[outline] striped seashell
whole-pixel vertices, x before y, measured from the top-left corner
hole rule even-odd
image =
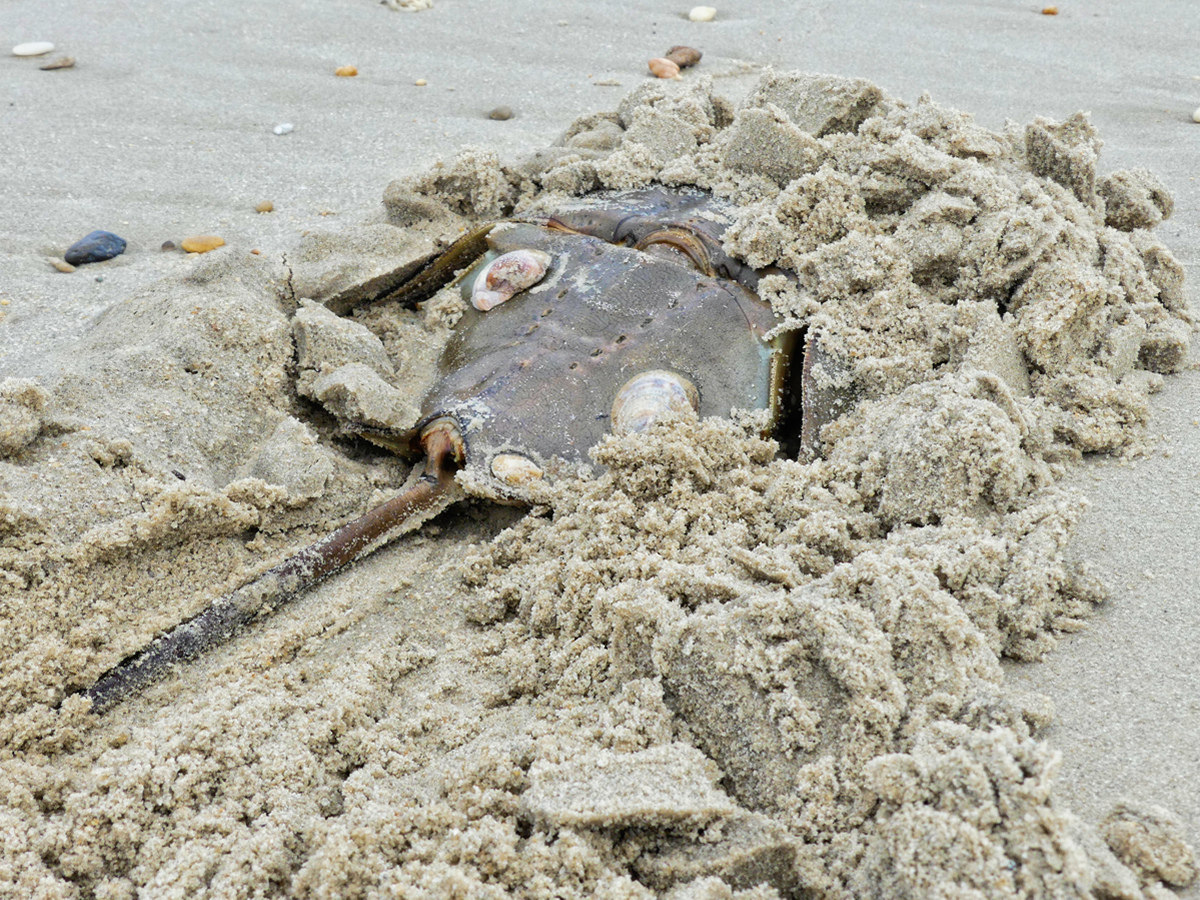
[[[674,373],[663,370],[649,370],[631,378],[619,389],[612,407],[613,433],[620,434],[646,431],[652,424],[669,414],[696,414],[699,406],[698,391],[691,382]]]

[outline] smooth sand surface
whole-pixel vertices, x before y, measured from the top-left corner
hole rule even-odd
[[[221,0],[149,7],[42,0],[9,0],[0,23],[2,46],[47,39],[78,61],[72,70],[39,71],[40,60],[0,56],[0,181],[5,187],[0,237],[0,378],[53,372],[56,356],[112,302],[188,264],[181,255],[161,253],[159,244],[194,234],[220,234],[236,251],[279,251],[336,216],[358,219],[377,204],[385,183],[469,144],[493,149],[505,160],[547,145],[578,114],[610,108],[645,77],[645,61],[677,43],[699,47],[718,89],[739,97],[766,66],[869,78],[903,101],[928,90],[937,101],[972,113],[986,127],[1087,110],[1104,141],[1100,171],[1139,166],[1153,170],[1174,194],[1175,213],[1157,232],[1187,270],[1192,307],[1200,274],[1200,126],[1190,118],[1200,101],[1194,6],[1189,0],[1060,2],[1058,16],[1040,15],[1037,2],[738,2],[704,25],[686,21],[687,4],[439,0],[423,13],[396,12],[369,0],[248,5]],[[1066,638],[1042,663],[1009,666],[1012,683],[1050,695],[1058,711],[1047,741],[1064,755],[1059,789],[1068,806],[1094,823],[1121,797],[1168,806],[1183,819],[1194,844],[1200,837],[1200,560],[1200,374],[1171,375],[1155,401],[1149,434],[1160,437],[1147,458],[1089,460],[1074,479],[1092,503],[1076,543],[1076,555],[1094,561],[1113,586],[1113,599],[1083,632]],[[96,227],[115,231],[130,241],[125,255],[104,266],[62,275],[44,261]],[[486,112],[503,103],[516,110],[511,121],[490,121]],[[356,78],[333,77],[344,63],[358,66]],[[296,128],[284,137],[270,130],[284,121]],[[263,199],[274,202],[274,214],[253,211]]]

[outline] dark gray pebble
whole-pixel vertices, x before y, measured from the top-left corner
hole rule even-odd
[[[167,240],[162,243],[161,248],[162,252],[169,252],[173,251],[177,249],[176,243],[170,240]]]
[[[513,109],[506,105],[502,105],[495,108],[488,114],[490,119],[497,120],[507,120],[513,117]]]
[[[113,233],[97,230],[88,235],[68,248],[63,258],[69,263],[76,266],[111,259],[121,254],[126,248],[126,241]]]

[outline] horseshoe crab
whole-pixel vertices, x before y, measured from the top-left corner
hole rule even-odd
[[[765,410],[768,430],[775,430],[794,408],[800,380],[821,400],[812,369],[819,359],[810,335],[803,366],[791,366],[797,334],[773,330],[778,323],[769,305],[754,293],[761,275],[723,252],[720,238],[731,220],[728,206],[702,192],[654,189],[581,199],[546,215],[485,225],[467,234],[402,283],[373,298],[412,305],[456,280],[471,304],[441,356],[437,380],[425,396],[417,426],[399,435],[361,429],[362,436],[404,454],[424,454],[424,468],[398,495],[289,558],[161,636],[102,676],[86,693],[99,713],[159,677],[166,669],[228,639],[238,629],[440,512],[461,496],[460,483],[479,496],[507,502],[527,501],[529,486],[561,465],[587,462],[587,451],[609,431],[641,430],[666,413],[690,410],[701,416],[729,416],[734,409]],[[804,404],[802,433],[813,434],[824,420],[821,404],[810,399]]]

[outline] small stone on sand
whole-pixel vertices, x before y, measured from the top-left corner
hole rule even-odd
[[[714,7],[698,6],[689,11],[688,19],[694,22],[706,22],[711,21],[715,18],[717,11]]]
[[[290,123],[283,123],[274,127],[273,132],[277,135],[283,135],[293,132],[294,126]]]
[[[1193,113],[1192,117],[1194,122],[1200,123],[1200,107],[1198,107]]]
[[[495,108],[489,112],[488,117],[494,120],[507,120],[512,118],[513,114],[512,108],[506,105],[502,105]]]
[[[21,57],[30,57],[44,55],[54,50],[55,46],[52,42],[28,42],[16,45],[12,49],[12,54]]]
[[[170,252],[176,250],[177,246],[173,240],[167,240],[162,243],[161,247],[161,251],[166,252]]]
[[[72,68],[75,64],[75,58],[67,56],[60,56],[38,67],[43,71]]]
[[[92,232],[69,247],[64,255],[65,261],[75,266],[108,260],[121,254],[126,249],[126,241],[113,233],[99,230]]]
[[[261,250],[257,249],[251,249],[250,252],[253,255],[261,255]]]
[[[181,244],[182,248],[187,252],[192,253],[206,253],[225,245],[224,239],[218,236],[210,235],[199,235],[189,237],[184,239]]]
[[[696,65],[702,57],[702,52],[692,47],[684,46],[674,46],[665,54],[665,58],[676,64],[681,69],[690,67]]]
[[[417,79],[414,83],[415,86],[426,86],[428,82],[426,79],[420,78],[422,79]]]
[[[1057,6],[1047,6],[1042,9],[1041,12],[1043,15],[1054,16],[1058,14],[1058,10]]]
[[[76,267],[61,259],[50,257],[47,261],[60,272],[69,273],[75,271]]]
[[[255,208],[258,213],[269,213],[274,211],[274,206],[272,201],[267,200],[258,204]]]
[[[358,72],[357,68],[352,65],[345,65],[336,69],[335,74],[340,77],[352,77],[357,76]]]

